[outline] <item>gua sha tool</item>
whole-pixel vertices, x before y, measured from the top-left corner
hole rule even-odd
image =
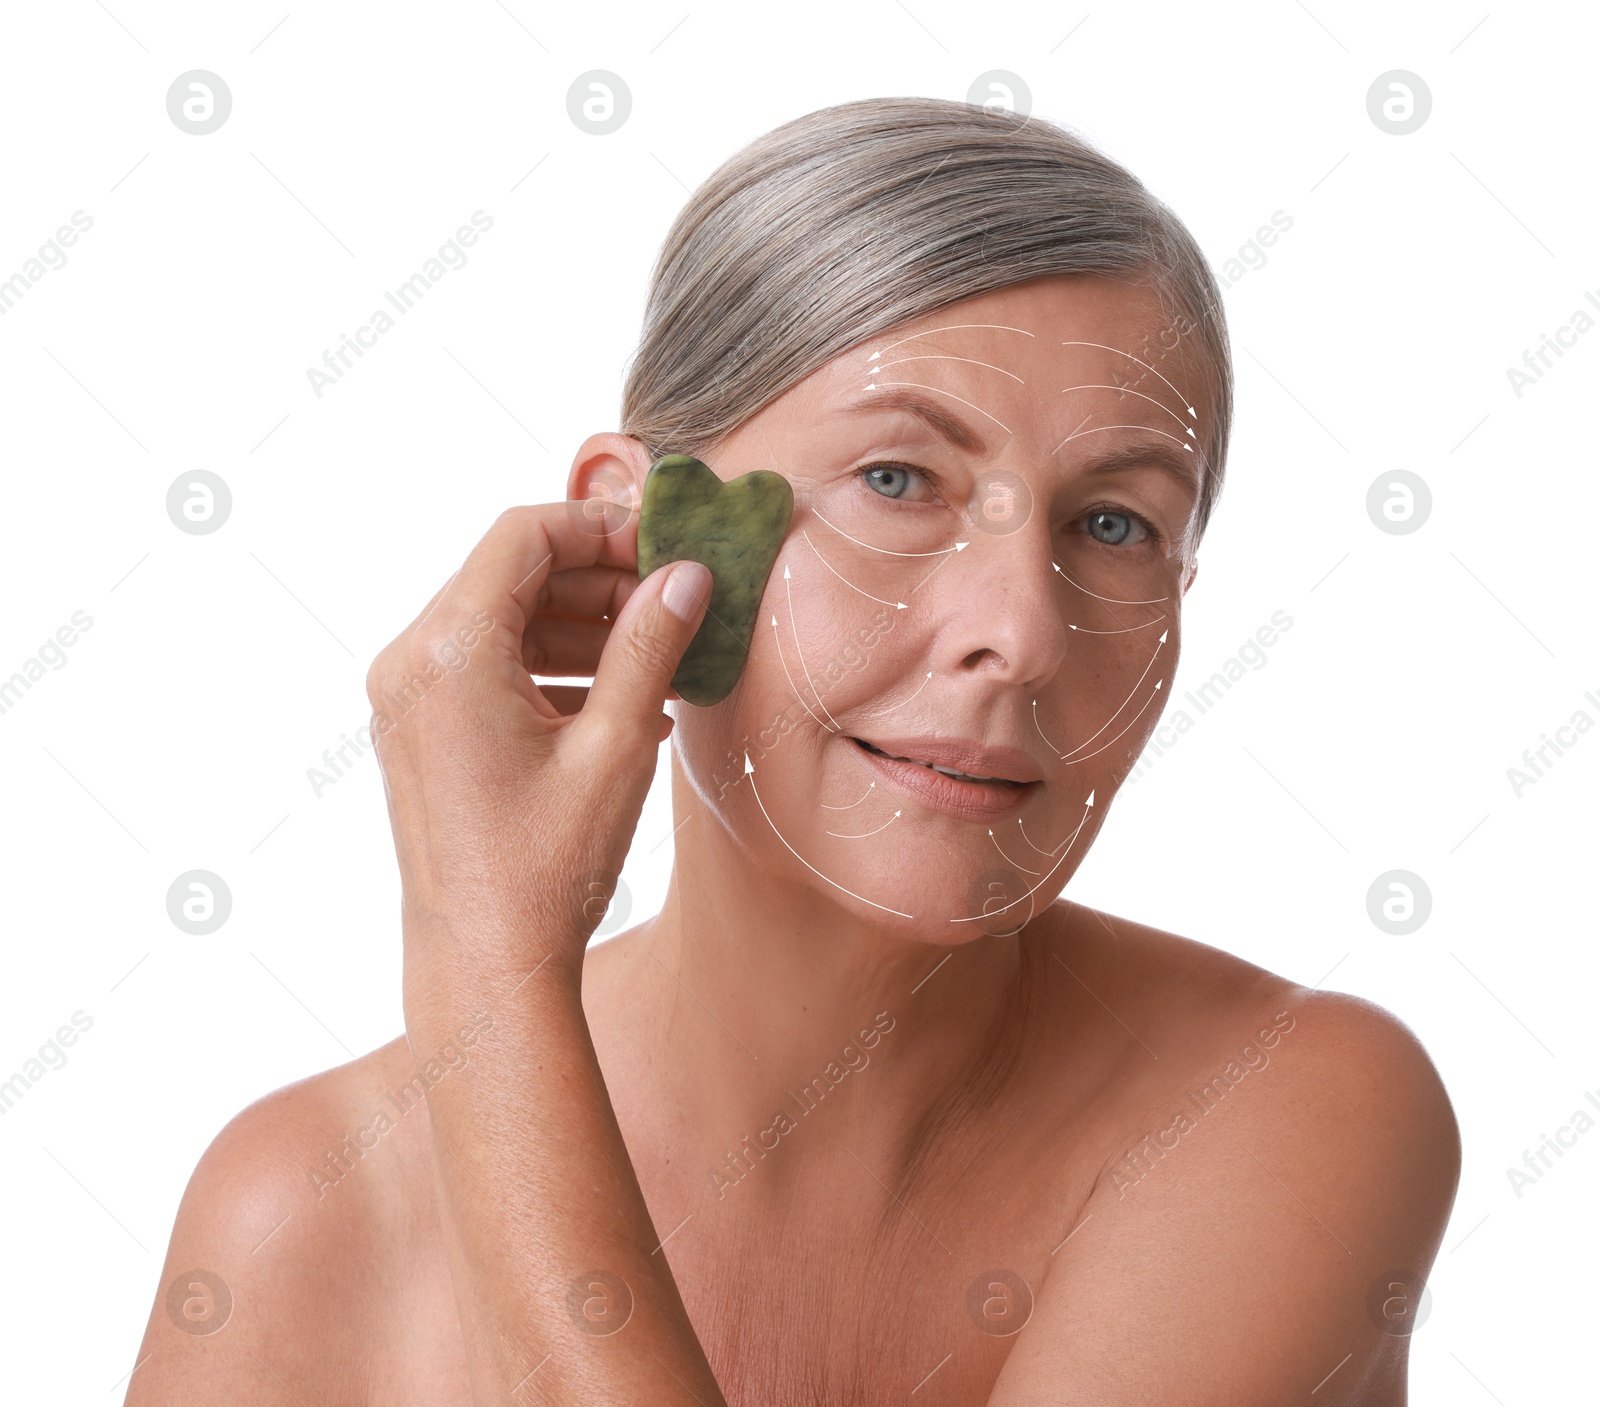
[[[712,572],[712,590],[704,619],[694,635],[671,682],[674,690],[687,702],[700,706],[715,704],[729,695],[744,667],[763,590],[792,515],[794,494],[787,478],[773,471],[755,470],[725,483],[706,465],[689,455],[668,454],[654,462],[643,484],[638,533],[638,568],[641,581],[661,566],[686,558],[701,562]]]

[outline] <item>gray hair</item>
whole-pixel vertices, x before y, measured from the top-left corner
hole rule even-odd
[[[1151,282],[1167,319],[1158,349],[1147,346],[1137,355],[1153,365],[1193,332],[1214,373],[1215,398],[1196,430],[1205,472],[1184,555],[1198,543],[1221,486],[1232,413],[1231,355],[1218,286],[1195,240],[1174,213],[1128,171],[1061,126],[964,102],[916,97],[883,97],[831,105],[779,126],[735,153],[707,178],[679,211],[652,271],[640,342],[629,363],[622,399],[621,431],[643,442],[653,459],[672,451],[702,457],[739,426],[843,351],[954,302],[1043,275],[1086,273],[1135,276]]]

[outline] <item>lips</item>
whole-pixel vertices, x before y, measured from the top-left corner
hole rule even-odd
[[[1042,772],[1027,754],[1015,748],[985,745],[967,740],[941,736],[870,740],[857,737],[852,740],[868,749],[896,759],[927,766],[947,775],[956,774],[963,779],[981,781],[998,781],[1024,784],[1042,779]]]
[[[950,738],[884,740],[883,745],[852,737],[866,763],[900,793],[931,808],[971,820],[985,820],[1019,809],[1041,784],[1038,768],[1025,755],[1014,749],[993,748]]]

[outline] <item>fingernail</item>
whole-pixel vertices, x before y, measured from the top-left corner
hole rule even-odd
[[[693,618],[701,602],[709,597],[712,579],[710,570],[699,562],[683,561],[672,566],[668,572],[668,578],[662,593],[662,602],[666,609],[679,619],[686,622]]]

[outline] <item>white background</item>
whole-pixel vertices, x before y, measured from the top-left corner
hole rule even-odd
[[[318,799],[305,773],[368,717],[364,671],[508,504],[560,499],[573,450],[588,433],[613,427],[654,251],[687,192],[744,142],[817,106],[881,94],[965,97],[978,74],[999,67],[1026,79],[1035,113],[1075,127],[1175,207],[1218,268],[1281,209],[1293,226],[1226,295],[1240,391],[1227,482],[1187,604],[1177,702],[1282,608],[1294,625],[1212,711],[1127,787],[1070,892],[1079,900],[1217,945],[1298,980],[1365,995],[1408,1021],[1440,1066],[1463,1128],[1466,1166],[1411,1361],[1417,1403],[1543,1402],[1588,1377],[1600,1132],[1590,1133],[1519,1199],[1505,1172],[1600,1088],[1592,884],[1598,729],[1517,797],[1506,771],[1600,689],[1592,610],[1597,330],[1517,397],[1505,373],[1597,291],[1594,91],[1600,26],[1576,7],[1295,3],[1030,9],[917,0],[774,8],[500,5],[185,6],[116,1],[8,8],[1,281],[82,209],[94,227],[0,319],[5,435],[0,678],[19,668],[80,609],[94,625],[0,721],[7,933],[0,996],[0,1079],[81,1009],[94,1025],[0,1120],[7,1273],[0,1286],[7,1399],[119,1402],[187,1174],[221,1124],[264,1091],[363,1053],[401,1033],[397,882],[379,775],[371,753]],[[450,275],[319,400],[305,373],[480,208],[495,223]],[[636,920],[660,904],[671,851],[663,767],[625,872]],[[224,876],[234,911],[211,937],[182,934],[167,917],[167,888],[191,868]],[[168,485],[204,468],[231,486],[232,517],[214,536],[186,536],[166,516]],[[634,111],[618,132],[597,138],[567,118],[568,85],[595,67],[625,79]],[[180,132],[164,105],[174,78],[197,67],[225,78],[234,111],[210,136]],[[1434,506],[1421,531],[1389,536],[1366,515],[1368,485],[1397,468],[1423,476]],[[1421,930],[1395,938],[1368,919],[1367,888],[1391,868],[1422,876],[1434,906]],[[1421,75],[1434,103],[1420,131],[1395,137],[1368,118],[1367,88],[1391,68]]]

